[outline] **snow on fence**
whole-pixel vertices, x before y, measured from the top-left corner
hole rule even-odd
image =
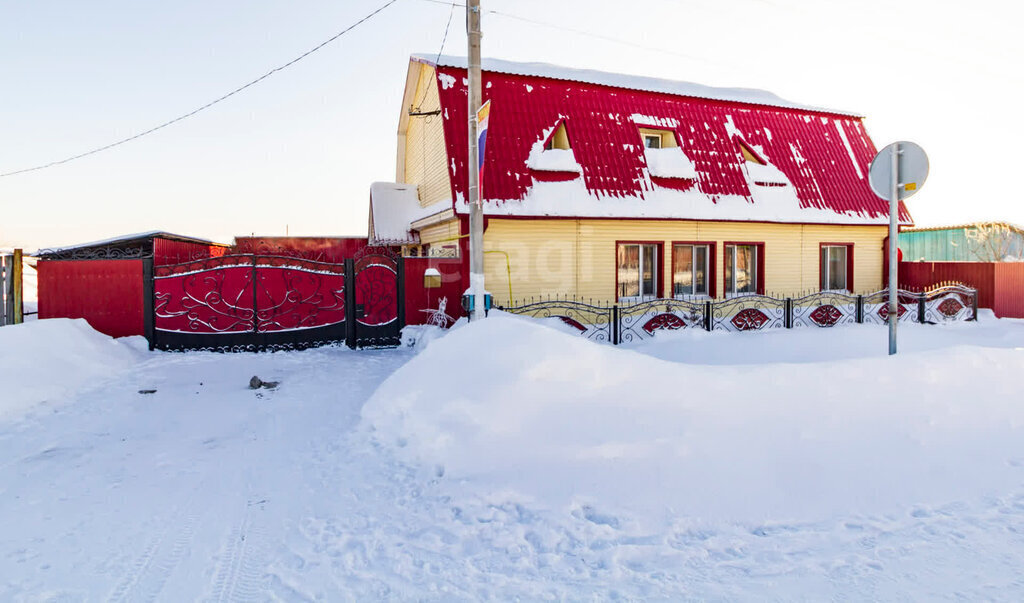
[[[553,298],[523,301],[497,307],[506,312],[538,318],[555,318],[592,340],[621,344],[652,337],[657,331],[696,327],[706,330],[745,331],[808,327],[829,327],[845,324],[886,324],[888,317],[888,290],[856,295],[833,291],[823,291],[795,298],[781,298],[764,295],[744,295],[718,301],[693,299],[653,299],[634,303],[608,304]],[[931,324],[977,319],[978,297],[977,290],[957,284],[945,284],[922,291],[898,290],[899,321]]]

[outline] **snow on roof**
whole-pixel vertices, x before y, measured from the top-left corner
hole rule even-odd
[[[859,224],[888,224],[888,203],[874,195],[867,182],[868,166],[877,152],[859,116],[819,113],[762,93],[750,95],[704,94],[737,102],[763,101],[764,105],[738,105],[681,95],[695,90],[681,83],[662,84],[660,90],[676,96],[650,91],[659,87],[644,78],[629,91],[606,87],[619,80],[581,72],[493,62],[484,62],[484,68],[500,68],[484,75],[483,98],[492,103],[482,190],[488,215],[580,217],[633,217],[797,223]],[[436,75],[452,193],[456,201],[467,197],[465,174],[468,167],[465,71],[446,65],[460,61],[442,56]],[[651,154],[644,147],[639,128],[670,130],[678,143],[678,150]],[[565,126],[569,150],[543,151],[543,143],[558,124]],[[904,204],[900,205],[900,223],[907,225],[914,223]],[[743,149],[753,151],[766,166],[744,160]],[[577,80],[542,79],[553,73]],[[552,154],[551,161],[539,161],[540,153]],[[456,211],[465,212],[465,203],[457,202]]]
[[[571,218],[633,218],[752,222],[878,225],[888,224],[888,218],[853,212],[842,212],[827,208],[802,207],[791,186],[752,187],[753,203],[745,197],[737,195],[710,196],[699,189],[677,190],[658,186],[644,192],[643,197],[599,196],[588,190],[581,179],[567,181],[535,182],[526,197],[521,200],[509,201],[487,199],[484,203],[484,214],[489,217],[516,216],[537,216]],[[468,214],[469,205],[461,196],[455,207],[458,214]]]
[[[147,242],[157,238],[201,244],[228,247],[229,245],[205,239],[175,234],[164,231],[147,231],[145,232],[123,235],[95,241],[68,246],[39,249],[30,255],[37,256],[59,253],[81,249],[114,245],[119,243],[142,242]]]
[[[371,185],[370,203],[371,209],[371,225],[369,237],[370,244],[409,244],[418,242],[418,237],[409,231],[411,223],[434,214],[440,210],[451,208],[447,204],[424,207],[420,205],[416,185],[380,182],[376,182]]]
[[[546,63],[530,62],[515,62],[484,57],[481,64],[482,71],[524,76],[535,76],[559,80],[581,82],[634,90],[654,92],[705,99],[784,108],[861,117],[858,113],[799,104],[781,98],[773,93],[759,89],[715,87],[689,82],[565,67]],[[467,58],[463,56],[437,55],[418,53],[411,56],[411,60],[431,65],[467,69]]]

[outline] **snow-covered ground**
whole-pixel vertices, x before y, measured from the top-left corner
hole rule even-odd
[[[0,600],[100,600],[635,599],[869,599],[978,598],[1020,600],[1024,591],[1024,322],[984,317],[978,324],[900,327],[900,356],[886,357],[886,328],[869,326],[746,334],[679,332],[627,348],[594,344],[551,326],[499,314],[409,349],[355,352],[337,348],[271,354],[153,353],[136,339],[110,341],[76,320],[38,321],[0,331]],[[252,375],[281,383],[277,389],[247,389]]]

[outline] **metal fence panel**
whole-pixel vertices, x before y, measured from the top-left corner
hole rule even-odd
[[[866,295],[856,295],[835,291],[824,291],[795,298],[778,298],[762,295],[745,295],[723,300],[652,299],[633,303],[602,305],[570,299],[552,298],[513,303],[499,310],[539,318],[555,318],[573,327],[586,338],[615,344],[635,342],[652,337],[657,331],[698,328],[708,330],[743,331],[811,327],[828,327],[856,323],[886,324],[888,313],[888,292],[884,290]],[[977,319],[978,290],[961,286],[942,286],[923,292],[899,290],[900,322],[936,323]]]

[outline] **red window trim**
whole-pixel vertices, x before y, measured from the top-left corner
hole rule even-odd
[[[756,276],[757,280],[755,292],[760,295],[765,295],[765,243],[753,241],[723,241],[723,276],[726,272],[725,265],[728,256],[727,251],[727,247],[731,245],[736,246],[754,246],[757,248],[756,269]],[[728,294],[728,284],[723,282],[723,296]]]
[[[657,245],[657,254],[661,259],[660,265],[656,267],[657,276],[655,293],[657,298],[665,298],[664,279],[664,241],[640,240],[616,240],[615,245],[613,250],[614,256],[613,266],[615,267],[615,285],[613,297],[616,301],[619,299],[618,290],[618,247],[623,244],[652,245]]]
[[[847,266],[846,270],[847,286],[847,290],[851,293],[855,292],[854,285],[854,243],[850,242],[821,242],[819,245],[818,264],[819,268],[818,280],[819,284],[819,290],[823,290],[821,287],[822,282],[823,270],[821,258],[822,249],[827,246],[847,247]]]
[[[671,241],[672,248],[671,253],[671,272],[674,280],[675,268],[675,264],[674,245],[706,245],[708,249],[708,291],[709,298],[717,298],[717,276],[716,241]],[[674,281],[670,284],[669,293],[674,293]]]

